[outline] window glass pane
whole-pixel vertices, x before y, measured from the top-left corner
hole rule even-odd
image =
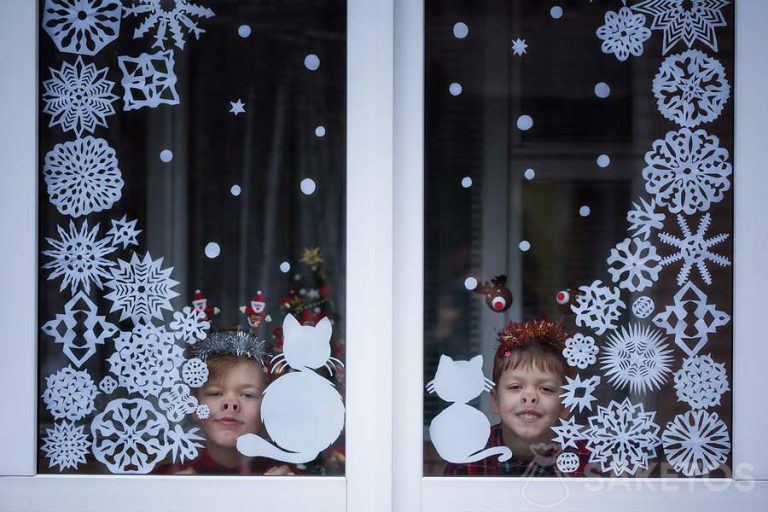
[[[340,475],[344,473],[345,249],[345,192],[346,2],[194,0],[46,0],[40,2],[39,71],[40,75],[39,288],[39,472]]]
[[[425,326],[425,475],[590,476],[731,476],[731,424],[733,163],[733,2],[662,1],[602,2],[517,0],[506,2],[426,1]]]

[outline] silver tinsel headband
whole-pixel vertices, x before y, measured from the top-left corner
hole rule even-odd
[[[230,354],[238,357],[242,357],[257,360],[264,366],[266,357],[269,355],[266,341],[257,339],[252,333],[239,329],[237,330],[218,331],[210,333],[205,339],[200,341],[195,345],[194,352],[195,357],[205,361],[212,356],[222,354]]]

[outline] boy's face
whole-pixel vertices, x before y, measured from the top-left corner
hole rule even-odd
[[[544,370],[533,365],[521,366],[511,368],[503,372],[496,386],[492,391],[492,411],[500,416],[504,429],[516,437],[519,441],[529,444],[550,440],[552,435],[551,428],[566,412],[559,397],[562,377],[559,373]]]
[[[199,391],[199,403],[208,405],[210,409],[210,418],[200,422],[208,443],[213,443],[226,448],[235,448],[238,436],[248,433],[258,433],[261,424],[260,411],[265,379],[262,369],[257,363],[249,361],[239,361],[223,371],[215,381],[208,381]]]

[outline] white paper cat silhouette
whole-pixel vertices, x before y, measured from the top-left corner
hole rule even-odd
[[[505,461],[511,458],[513,452],[505,446],[485,448],[490,434],[490,422],[482,412],[466,404],[484,391],[488,391],[493,388],[494,383],[483,375],[482,370],[483,357],[479,355],[468,361],[455,361],[449,356],[441,355],[435,377],[426,387],[428,392],[436,392],[441,399],[453,403],[433,419],[430,426],[430,438],[441,458],[452,463],[465,463],[474,462],[499,454],[498,461]]]
[[[341,396],[331,382],[317,374],[314,370],[325,367],[332,372],[335,365],[343,366],[343,362],[331,357],[330,340],[333,329],[328,318],[323,318],[315,327],[302,325],[290,314],[283,320],[283,353],[274,358],[273,371],[286,365],[295,370],[279,377],[264,390],[261,411],[262,420],[269,436],[275,444],[255,434],[244,434],[237,439],[237,451],[247,456],[260,456],[296,464],[312,461],[326,448],[338,438],[344,426],[345,409]]]

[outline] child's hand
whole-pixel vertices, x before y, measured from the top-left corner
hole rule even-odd
[[[285,476],[294,475],[294,474],[287,465],[283,465],[279,466],[275,466],[266,471],[265,476]]]

